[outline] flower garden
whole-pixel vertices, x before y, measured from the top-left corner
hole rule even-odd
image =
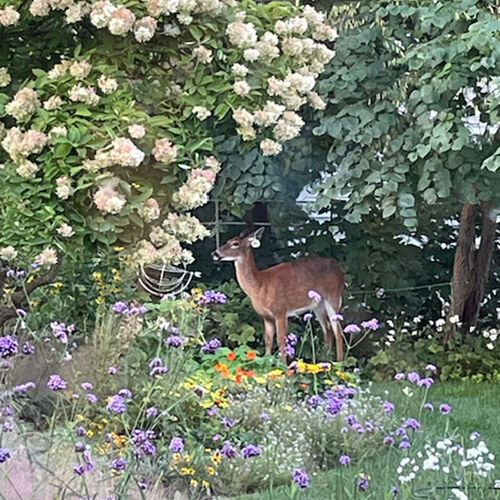
[[[0,0],[0,500],[211,500],[411,500],[500,500],[500,407],[499,208],[500,13],[498,3],[480,0],[435,1],[143,0]],[[243,275],[239,249],[254,232],[234,239],[238,226],[256,227],[271,226],[246,248],[261,269],[307,256],[335,257],[346,279],[342,311],[325,311],[332,327],[342,324],[343,360],[327,350],[328,332],[317,309],[330,305],[316,282],[282,283],[281,301],[303,292],[309,307],[294,307],[284,336],[276,318],[278,347],[267,355],[270,310],[256,306],[256,284]],[[212,260],[211,253],[232,237],[235,257]]]

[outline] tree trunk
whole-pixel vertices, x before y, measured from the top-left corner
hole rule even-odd
[[[452,297],[449,318],[457,315],[467,331],[476,324],[488,277],[495,244],[495,222],[489,202],[483,202],[479,205],[464,204],[460,218],[460,224],[454,261],[452,285]],[[481,238],[478,250],[475,245],[476,235],[476,219],[480,214],[481,220]]]

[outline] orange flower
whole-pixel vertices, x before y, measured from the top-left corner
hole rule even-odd
[[[228,370],[228,366],[224,363],[218,362],[214,367],[215,371],[220,372],[227,372]]]
[[[255,373],[253,370],[247,371],[248,370],[243,370],[243,374],[247,377],[251,378],[254,377]]]
[[[230,361],[234,361],[236,358],[236,356],[234,352],[231,351],[227,353],[227,359]]]
[[[246,356],[248,360],[252,360],[256,358],[256,352],[252,350],[248,351]]]
[[[241,382],[242,378],[241,374],[237,374],[235,377],[235,383],[239,384]]]

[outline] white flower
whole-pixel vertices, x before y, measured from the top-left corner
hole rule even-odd
[[[244,80],[238,80],[240,81],[236,81],[233,85],[233,89],[236,94],[241,96],[245,96],[248,95],[251,89],[250,85]]]
[[[0,87],[4,87],[10,84],[11,80],[11,77],[6,67],[0,67]]]
[[[77,80],[82,80],[88,76],[92,70],[92,66],[89,62],[85,61],[76,61],[70,66],[69,70],[70,74]]]
[[[98,80],[98,85],[101,90],[104,94],[110,94],[115,91],[118,87],[118,83],[117,82],[114,78],[108,77],[102,74]]]
[[[246,61],[253,62],[257,61],[261,55],[259,50],[254,48],[247,48],[249,49],[245,49],[243,53],[243,57]]]
[[[238,77],[243,78],[248,75],[249,70],[246,66],[238,63],[237,63],[233,65],[231,69],[234,75]]]
[[[205,120],[207,118],[211,115],[211,112],[206,108],[202,106],[197,106],[193,107],[192,113],[201,121]]]
[[[148,16],[136,21],[134,28],[134,34],[137,41],[141,43],[151,40],[154,36],[157,26],[157,21],[153,18]]]
[[[8,6],[3,9],[0,9],[0,25],[5,26],[9,26],[14,25],[20,20],[20,15],[12,6]]]
[[[13,246],[9,245],[9,246],[0,248],[0,259],[3,260],[8,261],[12,261],[16,259],[18,255],[18,253]]]
[[[230,43],[238,47],[243,49],[251,47],[255,45],[257,41],[257,33],[255,27],[252,23],[245,23],[238,21],[239,22],[230,23],[227,28],[226,33],[229,37]]]
[[[60,177],[56,179],[56,186],[57,184],[56,192],[57,196],[61,199],[65,200],[69,198],[73,194],[75,190],[71,184],[71,179],[66,175]]]
[[[458,323],[460,319],[458,315],[454,315],[449,318],[449,322],[452,324],[454,324]]]
[[[211,50],[202,45],[194,49],[193,53],[200,63],[205,64],[207,64],[211,62],[213,58],[213,54]]]
[[[494,344],[490,342],[491,343],[486,344],[486,346],[489,350],[493,350],[494,348]]]
[[[146,132],[144,126],[137,124],[131,124],[128,128],[128,132],[131,137],[135,139],[139,139],[145,136]]]
[[[56,109],[60,107],[63,103],[62,99],[59,96],[53,95],[43,103],[43,105],[44,109],[48,111]]]
[[[62,223],[61,223],[60,227],[56,229],[57,233],[61,236],[67,238],[72,236],[75,234],[74,230],[71,225],[68,224],[64,222]]]
[[[277,142],[270,139],[263,139],[265,140],[261,141],[260,146],[262,152],[264,156],[274,156],[278,154],[282,151],[283,147],[280,143]]]
[[[45,249],[39,254],[35,257],[34,262],[40,266],[46,265],[51,266],[57,264],[58,260],[57,256],[57,252],[52,248]]]

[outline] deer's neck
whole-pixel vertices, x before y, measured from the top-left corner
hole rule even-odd
[[[235,262],[236,276],[238,283],[246,294],[251,296],[258,292],[260,286],[259,271],[257,268],[252,252],[248,252],[240,261]]]

